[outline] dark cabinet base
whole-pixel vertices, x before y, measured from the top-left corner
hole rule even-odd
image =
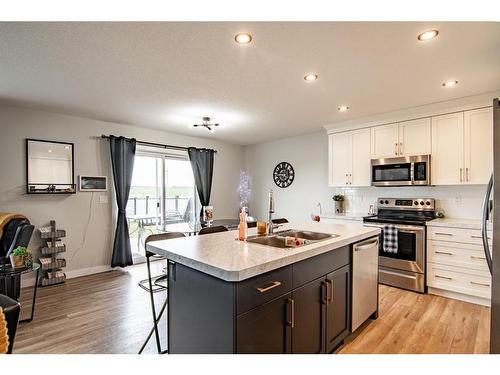
[[[238,283],[224,281],[169,260],[168,320],[169,353],[332,353],[350,333],[351,303],[351,246],[346,246]]]

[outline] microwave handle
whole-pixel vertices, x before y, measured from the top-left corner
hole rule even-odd
[[[410,168],[410,175],[411,183],[413,186],[415,181],[414,170],[415,164],[416,163],[412,162]]]

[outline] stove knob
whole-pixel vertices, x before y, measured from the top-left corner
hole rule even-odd
[[[414,203],[413,201],[414,205],[418,205],[418,201],[414,201]]]
[[[431,202],[430,204],[430,201],[426,201],[426,205],[429,206],[430,206]]]
[[[389,204],[389,201],[387,200],[385,200],[385,204]]]
[[[382,200],[380,200],[379,203],[382,204],[385,202]]]
[[[420,205],[424,206],[422,205],[424,205],[424,201],[420,201]]]

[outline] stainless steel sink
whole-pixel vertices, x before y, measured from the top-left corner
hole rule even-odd
[[[318,241],[326,239],[331,238],[339,237],[339,235],[333,234],[329,234],[317,232],[297,230],[292,229],[279,232],[276,234],[283,236],[288,236],[301,238],[312,241]]]
[[[311,243],[320,241],[325,240],[331,238],[339,237],[339,235],[322,233],[309,231],[304,231],[291,229],[278,232],[272,235],[266,236],[260,236],[254,237],[247,239],[247,242],[260,244],[263,245],[281,248],[288,248],[285,245],[285,236],[293,237],[301,238],[307,240],[306,245]]]

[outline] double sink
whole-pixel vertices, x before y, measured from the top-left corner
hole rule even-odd
[[[303,246],[315,242],[317,242],[332,238],[339,237],[339,235],[335,234],[328,234],[324,233],[301,230],[290,229],[277,232],[271,235],[261,236],[256,236],[248,238],[247,242],[280,248],[289,248],[285,244],[285,237],[294,237],[303,239],[307,240],[305,244],[299,246]]]

